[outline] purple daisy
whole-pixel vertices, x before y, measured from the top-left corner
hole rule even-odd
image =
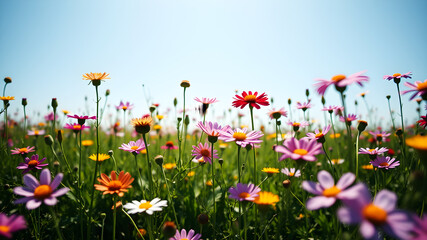
[[[290,177],[300,177],[301,175],[301,174],[300,170],[296,170],[295,168],[289,168],[291,169],[285,168],[280,170],[282,171],[281,172],[286,175]]]
[[[232,187],[231,186],[228,192],[230,193],[229,198],[235,199],[241,201],[254,201],[256,197],[260,196],[258,194],[261,190],[259,187],[253,184],[247,184],[237,183],[236,188]]]
[[[119,106],[116,106],[116,109],[119,110],[121,109],[124,110],[124,111],[133,109],[133,106],[135,105],[131,104],[129,103],[131,102],[126,102],[126,104],[122,103],[124,102],[122,101],[121,100]]]
[[[54,112],[50,113],[44,116],[45,120],[48,121],[53,121],[54,119],[54,113],[52,113]],[[59,119],[58,118],[58,115],[56,115],[55,120]]]
[[[358,184],[350,188],[347,188],[355,181],[355,175],[352,173],[347,173],[342,176],[335,186],[334,180],[330,173],[322,169],[317,176],[319,183],[317,183],[310,181],[303,181],[302,188],[307,191],[318,196],[311,198],[307,200],[306,205],[307,209],[312,210],[316,210],[322,208],[326,208],[331,206],[335,203],[337,199],[343,200],[344,199],[354,199],[359,195],[358,191],[364,184]]]
[[[295,132],[299,130],[301,128],[303,128],[309,126],[309,123],[305,121],[299,122],[293,121],[295,122],[289,121],[286,123],[294,128],[293,129]]]
[[[414,225],[413,231],[415,235],[411,240],[423,240],[427,239],[427,216],[424,216],[423,219],[418,218],[418,216],[414,216],[413,219],[414,217],[415,227]]]
[[[303,109],[301,110],[305,111],[313,106],[311,105],[310,100],[307,102],[302,102],[304,103],[298,102],[297,101],[297,105],[296,108],[299,109]]]
[[[203,158],[204,161],[209,163],[212,164],[212,154],[213,156],[213,158],[218,158],[217,151],[218,150],[213,149],[213,154],[211,152],[211,148],[209,144],[207,143],[204,144],[200,143],[196,146],[193,145],[192,156],[195,156],[196,160],[197,159]]]
[[[381,227],[386,233],[395,238],[407,239],[411,236],[410,233],[413,227],[413,223],[408,213],[404,212],[405,211],[395,209],[397,200],[396,194],[387,190],[379,191],[372,203],[371,199],[371,195],[367,187],[364,184],[355,200],[343,201],[345,206],[338,209],[337,215],[341,222],[348,224],[360,224],[359,231],[365,239],[378,238],[378,232],[376,227]]]
[[[121,147],[119,147],[119,149],[130,152],[134,154],[138,154],[147,147],[145,145],[143,139],[140,139],[135,142],[136,141],[130,141],[128,144],[122,143]]]
[[[43,135],[45,134],[45,130],[28,130],[27,135],[30,136],[38,136]]]
[[[369,131],[369,132],[377,141],[382,142],[380,141],[385,141],[387,137],[391,135],[391,133],[386,133],[388,132],[376,130],[375,132]]]
[[[311,140],[311,139],[315,139],[319,142],[325,142],[324,136],[328,133],[331,127],[332,126],[328,125],[327,126],[320,130],[316,129],[315,132],[316,133],[308,133],[306,134],[307,138]]]
[[[411,92],[415,92],[410,98],[410,100],[414,99],[416,96],[420,96],[424,99],[426,99],[427,97],[427,79],[423,81],[425,82],[417,81],[415,81],[415,84],[409,83],[410,82],[405,82],[404,85],[412,89],[411,90],[407,90],[400,92],[403,94],[409,93]]]
[[[316,155],[323,153],[322,149],[322,144],[317,142],[316,140],[311,140],[304,138],[299,140],[295,138],[290,138],[284,141],[283,146],[279,146],[275,147],[275,151],[283,154],[279,159],[279,162],[287,158],[290,158],[294,160],[316,161]]]
[[[390,150],[384,147],[380,147],[382,148],[369,149],[371,148],[360,148],[358,154],[368,154],[370,159],[373,160],[379,155],[377,154],[382,154],[389,151]]]
[[[174,237],[168,239],[171,240],[199,240],[201,238],[201,234],[195,234],[195,231],[192,229],[187,233],[185,229],[182,229],[180,233],[179,230],[176,230],[176,233]]]
[[[329,111],[327,112],[331,113],[338,108],[338,106],[334,106],[330,105],[331,106],[325,107],[322,109],[320,110],[323,111]]]
[[[12,233],[27,228],[26,223],[26,222],[23,216],[17,215],[12,215],[9,217],[5,214],[4,213],[0,213],[0,236],[3,236],[7,238],[12,238]]]
[[[36,169],[41,170],[43,166],[44,167],[48,165],[49,164],[41,164],[47,159],[45,158],[39,160],[39,156],[36,154],[32,156],[31,155],[31,159],[27,157],[23,160],[25,161],[18,164],[20,165],[16,168],[18,169],[25,170],[21,173],[24,174],[31,170],[35,171]]]
[[[385,80],[389,80],[389,81],[393,79],[409,78],[411,79],[412,77],[411,78],[412,73],[410,72],[408,72],[404,74],[396,73],[392,75],[384,75],[383,79]]]
[[[243,128],[243,129],[238,128],[234,130],[230,128],[220,134],[219,139],[224,141],[225,142],[230,142],[235,141],[238,146],[244,147],[249,144],[258,144],[262,142],[263,141],[259,139],[264,135],[261,131],[252,131],[247,133],[247,128]]]
[[[323,96],[330,85],[335,85],[336,89],[339,91],[344,91],[348,85],[355,83],[360,84],[358,85],[363,86],[363,82],[367,82],[369,81],[369,77],[364,75],[365,71],[360,71],[362,72],[355,73],[351,75],[347,76],[340,74],[341,75],[336,75],[331,78],[331,80],[323,79],[316,79],[317,83],[314,84],[315,87],[318,93]]]
[[[33,152],[35,151],[35,147],[33,145],[32,147],[28,146],[27,147],[21,148],[16,148],[11,150],[11,154],[17,154],[24,155],[30,153],[28,152]]]
[[[76,115],[67,115],[68,118],[80,119],[84,119],[85,120],[90,119],[95,120],[96,118],[96,116],[87,116],[83,115],[81,116],[74,114]]]
[[[345,116],[342,116],[338,119],[342,122],[351,123],[353,121],[357,120],[357,116],[354,114],[348,114],[346,118],[343,117]]]
[[[378,157],[374,160],[369,162],[375,167],[388,169],[393,168],[394,168],[400,165],[400,163],[399,161],[395,161],[395,158],[390,158],[389,156],[383,157],[385,156],[376,156]]]
[[[77,123],[70,124],[66,123],[66,126],[65,124],[64,128],[73,130],[74,133],[78,133],[82,130],[91,128],[89,126],[81,125]]]
[[[69,188],[63,188],[56,190],[56,189],[60,184],[63,177],[63,173],[59,173],[51,182],[51,175],[49,169],[43,169],[40,175],[40,183],[36,178],[30,174],[26,174],[23,178],[25,186],[23,187],[14,187],[14,193],[18,195],[24,196],[24,198],[19,199],[15,201],[15,204],[27,203],[26,204],[27,209],[31,210],[39,207],[43,201],[47,205],[52,206],[56,204],[57,200],[56,198],[65,194],[69,191]]]

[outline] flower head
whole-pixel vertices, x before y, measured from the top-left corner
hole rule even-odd
[[[249,144],[258,144],[262,142],[263,141],[259,139],[264,135],[261,131],[255,131],[247,132],[247,128],[240,129],[238,128],[234,130],[230,128],[223,132],[222,133],[219,138],[219,139],[224,141],[225,142],[230,142],[235,141],[238,146],[245,147]]]
[[[274,168],[269,167],[265,168],[264,167],[261,171],[266,173],[268,174],[272,174],[279,173],[279,169],[278,168]]]
[[[326,208],[332,206],[336,201],[336,199],[352,199],[358,196],[358,191],[363,185],[359,184],[354,186],[355,187],[348,188],[354,181],[356,177],[353,173],[347,173],[342,176],[335,186],[334,180],[330,173],[322,169],[317,176],[319,183],[317,183],[310,181],[303,181],[302,188],[307,191],[318,196],[308,199],[306,205],[307,209],[312,210],[316,210],[322,208]]]
[[[331,159],[332,166],[333,165],[338,165],[344,163],[345,160],[343,159]]]
[[[329,131],[331,127],[332,126],[328,125],[327,126],[320,130],[316,129],[315,132],[316,133],[308,133],[306,134],[307,138],[312,139],[316,139],[318,142],[323,143],[325,142],[325,138],[324,137]]]
[[[404,74],[396,73],[392,75],[384,75],[383,79],[385,80],[389,80],[389,81],[393,79],[409,78],[411,79],[412,77],[411,78],[412,73],[410,72]]]
[[[0,236],[3,236],[7,238],[12,238],[12,233],[27,228],[26,223],[26,222],[23,216],[17,215],[12,215],[9,217],[5,214],[4,213],[0,213]]]
[[[409,83],[410,82],[405,82],[404,85],[412,89],[410,90],[408,90],[402,91],[402,94],[410,93],[411,92],[415,92],[410,98],[410,100],[414,99],[417,96],[421,96],[425,101],[427,98],[427,79],[423,81],[425,82],[417,81],[415,81],[415,84]]]
[[[375,132],[369,131],[369,132],[376,140],[380,142],[385,141],[387,137],[391,135],[391,134],[384,131],[382,131],[376,130]]]
[[[427,239],[427,216],[423,215],[425,216],[421,219],[418,218],[418,216],[414,216],[415,224],[413,231],[415,235],[411,240],[420,240]]]
[[[425,129],[427,126],[427,115],[423,116],[421,116],[421,119],[417,121],[418,124]]]
[[[139,201],[133,200],[132,203],[128,203],[123,206],[124,208],[129,210],[128,213],[131,214],[146,212],[147,214],[151,215],[156,211],[162,211],[162,207],[166,207],[167,206],[167,202],[166,200],[162,200],[159,198],[154,198],[154,199],[150,201],[144,200]]]
[[[52,112],[44,116],[45,120],[49,122],[49,121],[53,121],[58,119],[58,118],[57,114],[55,117],[55,114]]]
[[[310,100],[307,102],[302,102],[304,103],[298,102],[297,103],[297,109],[303,109],[301,110],[305,111],[313,106],[311,105]]]
[[[229,191],[228,192],[230,193],[229,198],[235,199],[241,201],[254,201],[256,197],[260,196],[258,194],[261,190],[259,187],[253,184],[247,184],[237,183],[236,187],[230,187]]]
[[[258,193],[259,196],[254,199],[253,202],[258,205],[265,206],[272,205],[274,206],[279,200],[279,196],[270,192],[263,191]]]
[[[295,138],[291,138],[284,141],[283,146],[276,146],[275,151],[284,154],[280,157],[279,162],[287,158],[290,158],[294,160],[316,161],[316,155],[323,153],[322,149],[322,145],[315,140],[311,140],[304,138],[298,140]]]
[[[251,93],[253,92],[251,91],[250,90],[247,94],[246,91],[243,91],[242,96],[236,95],[235,96],[232,105],[237,108],[240,107],[242,110],[248,103],[250,107],[255,107],[256,109],[260,109],[260,105],[264,106],[268,106],[269,105],[267,95],[264,93],[258,96],[258,92]]]
[[[203,124],[202,120],[201,122],[200,120],[197,125],[201,130],[209,136],[214,137],[219,137],[222,132],[226,131],[231,127],[227,126],[221,127],[217,122],[213,123],[214,122],[207,121]]]
[[[119,149],[130,152],[135,154],[139,154],[142,150],[146,148],[145,144],[144,143],[143,139],[140,139],[135,142],[136,141],[131,141],[127,144],[123,143]]]
[[[372,159],[372,160],[376,158],[378,154],[382,154],[389,151],[388,150],[388,149],[384,147],[380,147],[382,148],[369,149],[371,148],[360,148],[358,154],[368,154],[370,159]]]
[[[21,173],[24,174],[31,170],[35,171],[36,169],[41,170],[43,166],[44,167],[48,165],[49,164],[41,164],[47,159],[45,158],[39,160],[39,156],[36,154],[32,156],[31,155],[31,159],[27,157],[23,160],[25,161],[18,164],[20,165],[16,169],[25,170]]]
[[[102,184],[95,184],[94,186],[96,190],[102,191],[104,195],[107,194],[116,194],[120,197],[123,197],[125,192],[128,192],[128,188],[132,188],[131,184],[134,180],[128,172],[126,173],[123,171],[120,172],[118,177],[118,179],[115,171],[111,171],[111,180],[106,174],[102,173],[100,178],[96,179]]]
[[[45,130],[28,130],[27,135],[30,136],[38,136],[43,135],[45,134]]]
[[[161,149],[170,149],[170,150],[174,149],[178,149],[178,146],[175,146],[173,142],[174,141],[167,141],[164,146],[161,146]]]
[[[330,85],[334,85],[337,90],[341,92],[345,90],[348,85],[355,83],[360,84],[358,85],[363,86],[363,82],[368,82],[370,78],[364,75],[365,71],[362,71],[348,76],[342,75],[343,74],[333,76],[330,80],[324,79],[317,79],[317,83],[314,84],[318,93],[323,96],[327,89]]]
[[[207,98],[203,97],[199,99],[198,97],[195,97],[194,100],[203,104],[210,104],[218,102],[219,101],[215,98]]]
[[[107,72],[101,73],[94,73],[90,72],[90,73],[83,74],[83,80],[90,80],[94,86],[99,86],[102,80],[110,79],[109,74],[105,73]]]
[[[96,116],[89,116],[81,115],[81,116],[74,114],[76,115],[67,115],[68,118],[72,118],[80,120],[84,120],[83,119],[85,120],[90,119],[95,120],[96,118]]]
[[[286,112],[284,108],[279,108],[281,109],[277,110],[274,108],[272,108],[268,113],[268,114],[271,120],[272,119],[278,119],[282,116],[287,117],[287,110]]]
[[[29,153],[30,152],[34,152],[35,147],[33,146],[34,147],[27,146],[29,147],[18,148],[14,148],[16,149],[11,150],[11,154],[17,154],[24,155]]]
[[[343,116],[342,116],[338,119],[342,122],[346,122],[345,123],[349,124],[353,121],[357,120],[357,116],[354,114],[348,114],[346,118]]]
[[[383,157],[385,156],[376,156],[378,157],[374,160],[369,162],[375,167],[389,169],[394,168],[400,165],[400,163],[399,161],[395,161],[395,158],[390,158],[389,156]]]
[[[82,140],[82,146],[88,147],[89,146],[93,145],[94,143],[94,141],[92,140]]]
[[[0,100],[6,101],[15,100],[15,97],[13,96],[0,96]]]
[[[419,151],[427,153],[427,136],[419,135],[417,135],[410,138],[406,139],[406,144],[410,147],[414,148]]]
[[[182,229],[180,233],[179,230],[176,230],[176,233],[174,237],[168,239],[171,240],[199,240],[201,238],[201,234],[195,234],[195,231],[192,229],[187,233],[185,229]]]
[[[111,158],[110,157],[110,156],[106,154],[101,153],[97,155],[95,154],[91,154],[93,155],[89,156],[90,159],[94,161],[98,161],[101,162],[106,160]]]
[[[66,126],[65,124],[64,128],[73,130],[74,133],[78,133],[82,130],[91,128],[89,126],[81,125],[77,123],[70,124],[66,123]]]
[[[135,128],[136,132],[143,134],[148,133],[150,130],[150,125],[151,125],[153,121],[150,115],[145,115],[141,118],[136,118],[132,119],[132,124]]]
[[[61,182],[63,177],[63,173],[59,173],[51,182],[51,175],[49,169],[43,169],[40,175],[40,183],[36,178],[30,174],[27,174],[23,176],[25,187],[18,187],[14,188],[14,193],[18,195],[24,196],[24,198],[19,199],[15,201],[15,204],[26,203],[27,209],[34,209],[39,207],[42,202],[47,205],[51,206],[56,204],[57,200],[56,198],[65,194],[70,190],[66,188],[57,189]]]
[[[292,126],[294,131],[298,131],[301,127],[302,128],[309,126],[309,123],[305,121],[299,122],[293,121],[295,122],[289,121],[286,123],[291,126]]]
[[[124,104],[121,100],[119,106],[116,106],[116,109],[119,110],[121,109],[124,110],[124,111],[133,109],[133,106],[135,105],[131,104],[129,103],[131,102],[126,102],[126,104]]]
[[[203,158],[203,160],[209,162],[211,165],[212,163],[212,154],[210,146],[208,143],[203,143],[205,144],[200,143],[196,146],[193,145],[192,156],[195,156],[195,159],[198,159]],[[213,154],[213,158],[218,158],[217,152],[214,148]]]
[[[301,175],[301,174],[300,170],[296,170],[295,168],[289,168],[291,169],[285,168],[281,170],[282,173],[290,177],[300,177]]]

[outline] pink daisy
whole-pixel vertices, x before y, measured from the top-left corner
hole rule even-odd
[[[254,201],[256,197],[260,196],[258,194],[261,190],[259,187],[253,184],[247,184],[237,183],[236,188],[232,187],[230,187],[229,192],[230,193],[229,198],[235,199],[241,201]]]
[[[0,236],[3,236],[7,238],[12,238],[12,233],[27,228],[25,219],[23,216],[17,215],[12,215],[9,217],[5,214],[4,213],[0,213]]]
[[[418,216],[414,216],[415,225],[413,229],[414,234],[416,235],[410,240],[423,240],[427,239],[427,216],[424,215],[423,219],[418,218]]]
[[[27,146],[29,147],[20,148],[16,148],[12,150],[11,149],[11,154],[17,154],[24,155],[29,153],[30,152],[34,152],[35,147],[33,146],[34,147]]]
[[[307,133],[306,135],[308,139],[315,139],[319,142],[325,142],[324,136],[328,133],[331,127],[332,126],[328,125],[321,130],[316,129],[315,132],[316,133]]]
[[[77,123],[69,124],[67,123],[64,127],[64,128],[73,130],[74,133],[78,133],[82,130],[91,128],[89,126],[81,125]]]
[[[313,106],[311,105],[310,100],[307,102],[302,102],[304,103],[298,102],[297,103],[297,109],[303,109],[301,110],[305,111]]]
[[[390,150],[384,147],[380,147],[382,148],[369,149],[371,148],[360,148],[359,150],[359,154],[368,154],[369,156],[372,160],[376,158],[378,154],[382,154],[389,151],[387,150]]]
[[[415,81],[415,84],[409,83],[410,82],[405,82],[404,85],[412,89],[411,90],[407,90],[400,92],[403,94],[409,93],[411,92],[415,92],[410,98],[410,100],[414,99],[417,96],[421,96],[424,100],[427,99],[427,79],[423,81],[425,82],[417,81]]]
[[[390,158],[389,156],[383,157],[385,156],[376,156],[378,157],[374,160],[369,162],[375,167],[381,168],[385,168],[387,170],[393,168],[394,168],[400,165],[400,163],[399,161],[395,161],[395,158]]]
[[[227,126],[221,127],[222,126],[217,123],[215,121],[215,123],[208,121],[206,121],[204,125],[202,121],[199,121],[197,125],[201,130],[209,136],[215,137],[219,137],[221,133],[229,129],[231,127]]]
[[[23,160],[25,161],[18,164],[20,165],[16,169],[25,170],[21,173],[24,174],[28,172],[28,171],[33,170],[33,171],[37,169],[40,170],[44,167],[48,165],[49,164],[41,164],[47,159],[45,158],[39,160],[39,156],[36,154],[32,156],[31,155],[31,159],[27,157]]]
[[[121,100],[119,106],[116,106],[116,109],[119,110],[121,109],[124,110],[124,111],[133,109],[133,106],[135,105],[131,104],[129,103],[131,102],[126,102],[126,104],[124,104]]]
[[[282,108],[278,109],[280,110],[275,110],[275,108],[272,108],[268,113],[268,114],[271,120],[272,119],[278,119],[282,116],[287,117],[287,110],[286,112],[284,108]]]
[[[405,78],[410,78],[411,80],[412,76],[411,78],[412,73],[410,72],[404,74],[396,73],[392,75],[384,75],[383,79],[386,80],[398,79]]]
[[[284,141],[283,146],[276,146],[274,150],[277,152],[284,154],[278,159],[281,161],[287,158],[290,158],[294,160],[316,161],[316,155],[323,153],[322,149],[322,145],[315,140],[311,140],[304,138],[298,140],[295,138],[291,138]]]
[[[386,138],[391,135],[391,134],[384,131],[382,131],[376,130],[375,132],[369,131],[369,132],[376,140],[380,142],[382,141],[386,141]]]
[[[193,144],[192,156],[195,156],[196,160],[197,159],[203,158],[204,161],[209,163],[212,164],[212,156],[210,144],[206,143],[205,144],[199,143],[198,146],[194,146]],[[217,152],[214,148],[213,153],[213,158],[218,158]]]
[[[128,144],[122,143],[121,147],[119,147],[119,149],[130,152],[134,154],[138,154],[147,147],[145,145],[143,139],[139,139],[135,142],[136,141],[130,141]]]
[[[200,100],[198,97],[195,97],[194,100],[203,104],[210,104],[218,102],[219,101],[215,98],[206,98],[202,97]]]
[[[329,111],[327,112],[331,113],[338,108],[338,106],[334,106],[330,105],[331,106],[325,107],[322,109],[320,110],[325,111]]]
[[[301,174],[300,170],[296,170],[295,168],[289,168],[291,169],[285,168],[280,170],[282,171],[281,172],[286,175],[290,177],[300,177],[301,175]]]
[[[230,142],[235,141],[238,146],[244,147],[249,144],[258,144],[262,142],[263,141],[259,139],[264,135],[261,131],[252,131],[247,133],[247,128],[240,129],[238,128],[234,130],[228,127],[227,131],[223,132],[222,133],[219,137],[219,139],[224,141],[225,142]]]
[[[167,141],[164,146],[161,146],[161,149],[165,149],[172,150],[178,149],[178,146],[175,146],[173,142],[174,141]]]
[[[331,78],[331,80],[323,79],[317,79],[317,83],[314,84],[318,93],[323,96],[326,91],[326,90],[330,85],[334,85],[337,90],[341,92],[345,90],[348,85],[355,83],[360,84],[358,85],[363,86],[363,82],[368,82],[370,77],[363,75],[366,71],[360,71],[362,72],[355,73],[349,76],[341,75],[336,75]]]
[[[354,114],[348,114],[346,118],[343,117],[345,116],[342,116],[338,119],[342,122],[351,123],[353,121],[357,120],[357,116]]]
[[[195,231],[192,229],[187,233],[185,229],[182,229],[180,233],[179,230],[176,230],[176,234],[171,238],[168,239],[170,240],[199,240],[201,238],[201,234],[195,234]]]
[[[28,130],[27,135],[30,136],[38,136],[43,135],[45,134],[45,130]]]

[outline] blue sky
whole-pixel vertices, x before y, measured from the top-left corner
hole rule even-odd
[[[21,111],[20,98],[28,98],[28,111],[34,118],[34,111],[44,115],[53,97],[58,98],[59,109],[66,109],[78,114],[85,113],[85,96],[92,109],[95,101],[94,88],[83,81],[81,75],[87,72],[109,72],[112,79],[102,83],[100,91],[111,90],[109,104],[117,106],[120,100],[129,101],[136,105],[132,114],[135,118],[148,111],[142,87],[144,83],[153,103],[160,103],[161,112],[172,106],[173,97],[178,97],[180,107],[182,91],[178,84],[185,78],[192,83],[186,94],[190,106],[195,106],[194,97],[216,97],[221,101],[213,106],[217,116],[230,107],[235,91],[252,90],[264,92],[273,97],[275,107],[287,107],[287,99],[292,98],[294,102],[305,101],[305,89],[310,88],[314,109],[309,115],[321,120],[324,116],[318,111],[321,107],[320,99],[314,91],[313,84],[315,78],[329,78],[337,74],[351,74],[365,69],[372,80],[365,87],[351,86],[347,92],[349,112],[354,112],[354,99],[359,101],[358,113],[366,114],[366,109],[358,94],[369,89],[367,99],[371,107],[377,108],[376,119],[383,117],[386,125],[389,120],[385,95],[391,95],[392,108],[398,109],[396,85],[381,78],[386,74],[413,72],[413,81],[427,79],[427,28],[426,1],[340,1],[236,1],[187,1],[0,1],[0,77],[11,76],[14,82],[7,87],[7,95],[15,96],[17,101],[12,102],[11,109]],[[403,96],[405,116],[411,121],[416,120],[416,103],[408,102],[409,96]],[[338,95],[332,87],[326,92],[327,105],[340,105]],[[269,107],[257,112],[263,117]]]

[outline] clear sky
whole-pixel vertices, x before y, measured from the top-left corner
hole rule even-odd
[[[109,72],[112,79],[101,83],[100,91],[111,90],[109,104],[117,106],[120,100],[129,101],[135,104],[134,117],[148,112],[142,86],[144,84],[152,102],[159,103],[161,112],[172,106],[173,98],[178,97],[180,107],[182,91],[178,84],[184,79],[188,79],[192,86],[187,90],[189,106],[195,106],[194,97],[215,97],[221,101],[214,106],[216,115],[221,115],[222,111],[231,107],[232,98],[236,90],[253,90],[266,93],[274,99],[274,107],[287,107],[287,99],[292,98],[294,102],[305,101],[305,89],[309,87],[314,107],[311,116],[322,120],[320,97],[314,92],[313,85],[315,78],[329,78],[337,74],[351,74],[365,69],[371,79],[365,88],[351,86],[347,94],[349,112],[354,112],[354,99],[359,101],[358,113],[366,114],[366,108],[358,94],[368,90],[367,99],[370,105],[378,110],[375,118],[389,120],[385,95],[391,95],[392,108],[398,110],[396,85],[381,78],[387,74],[413,72],[413,81],[427,79],[427,1],[364,0],[352,1],[335,0],[325,1],[312,0],[290,1],[211,0],[149,1],[24,1],[0,1],[0,77],[10,76],[14,82],[7,87],[7,95],[15,96],[17,101],[12,102],[11,109],[21,109],[20,99],[25,96],[28,100],[27,112],[34,117],[34,111],[44,115],[53,97],[58,99],[59,107],[81,115],[85,110],[85,96],[92,108],[95,100],[94,88],[82,80],[82,74],[88,72]],[[416,119],[416,103],[408,102],[409,96],[403,96],[405,116],[412,122]],[[326,94],[327,105],[340,105],[338,95],[332,87]],[[262,116],[269,107],[257,113]]]

